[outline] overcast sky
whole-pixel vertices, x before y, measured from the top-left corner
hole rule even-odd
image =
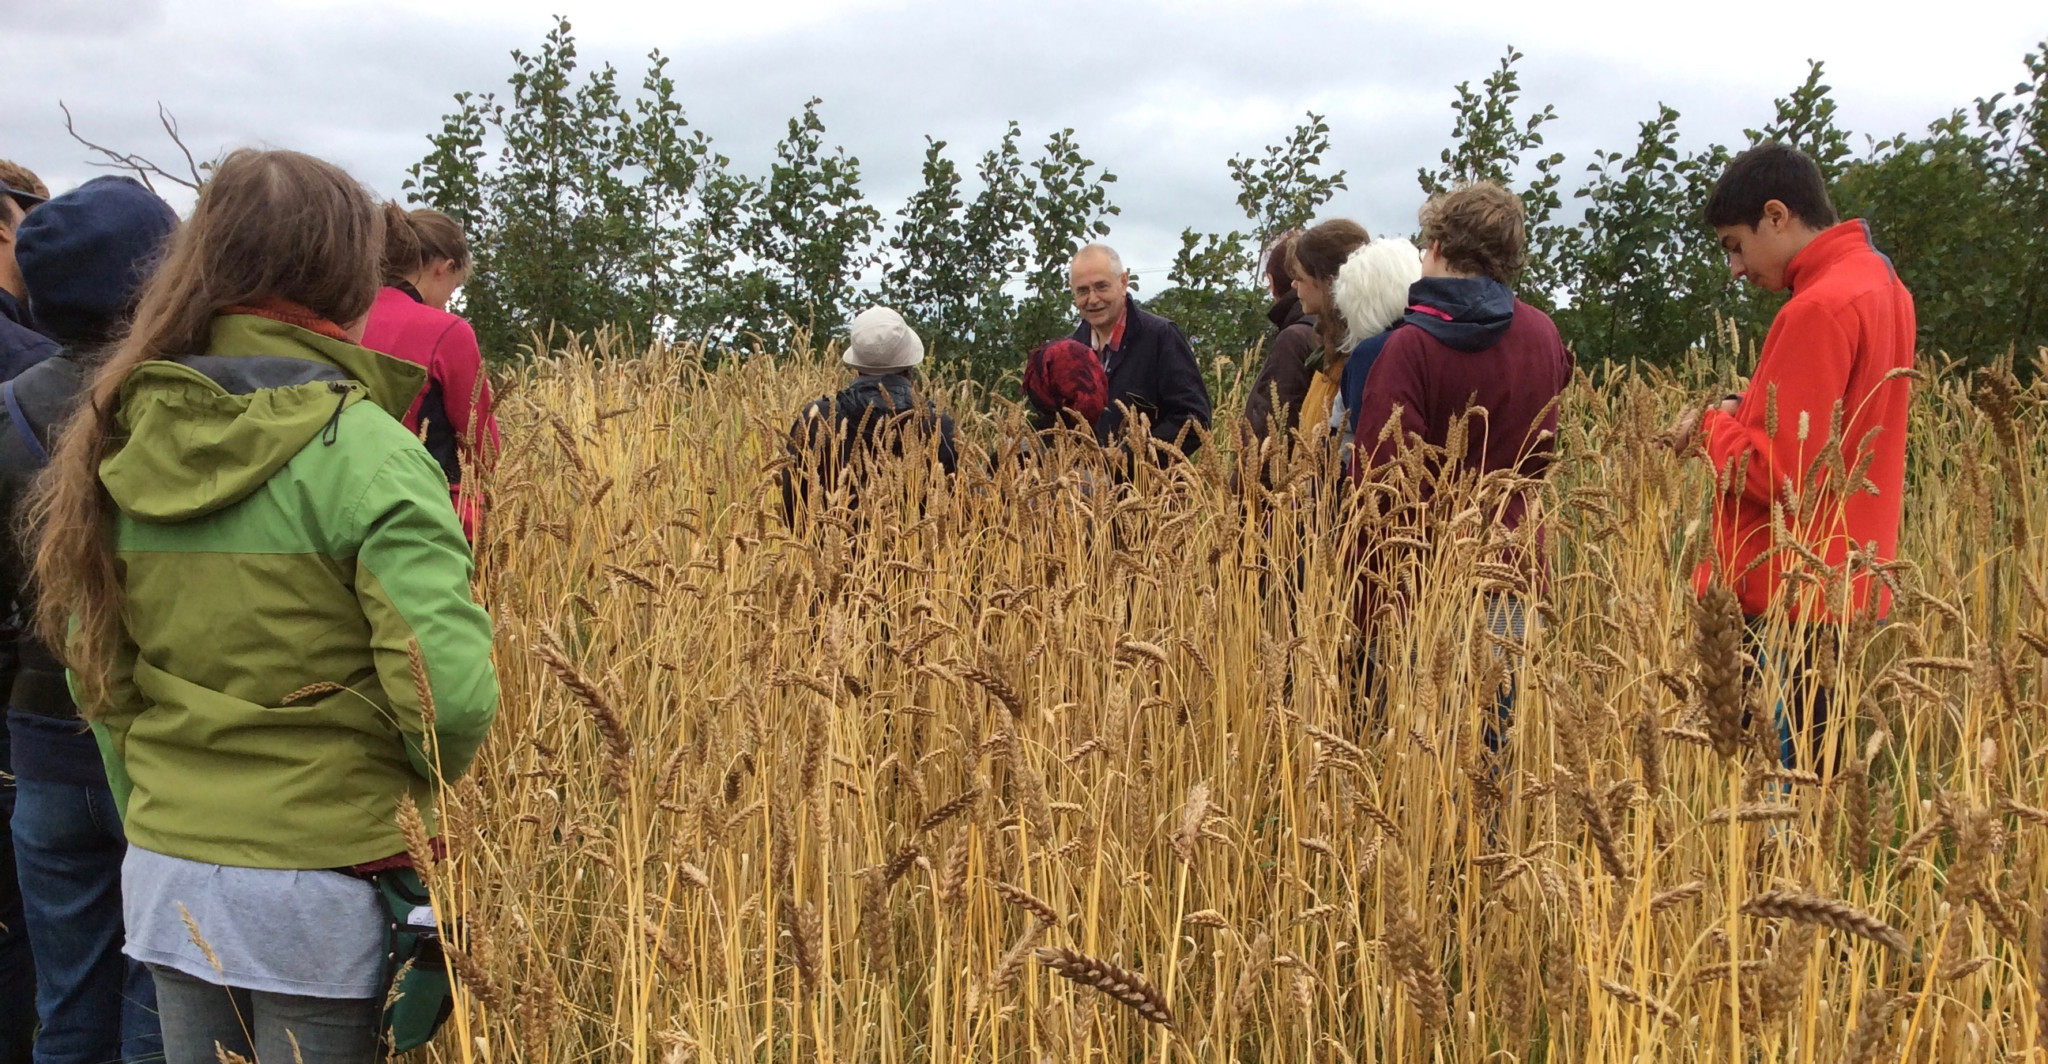
[[[202,154],[242,144],[292,147],[337,161],[381,194],[393,196],[457,91],[502,89],[513,48],[535,49],[558,11],[570,15],[586,66],[611,61],[636,86],[649,48],[667,53],[689,119],[744,171],[761,173],[788,120],[811,95],[822,96],[829,138],[861,159],[867,195],[890,213],[916,185],[925,134],[946,140],[965,171],[1015,117],[1032,145],[1071,125],[1085,153],[1117,174],[1112,240],[1157,291],[1183,226],[1223,230],[1241,224],[1225,161],[1279,140],[1308,108],[1328,115],[1336,143],[1329,163],[1349,171],[1349,187],[1326,211],[1406,232],[1420,200],[1414,172],[1448,143],[1454,84],[1484,78],[1510,43],[1521,50],[1525,100],[1558,108],[1548,134],[1575,177],[1594,148],[1625,148],[1660,100],[1677,108],[1688,143],[1733,142],[1804,76],[1807,58],[1825,60],[1844,126],[1863,135],[1912,131],[1978,96],[2010,89],[2025,74],[2021,57],[2048,36],[2048,4],[1965,0],[1909,9],[1865,2],[1775,3],[1290,2],[1068,2],[982,4],[959,0],[843,0],[565,3],[561,0],[443,0],[407,5],[319,0],[0,0],[0,155],[29,166],[60,191],[95,174],[62,127],[61,99],[89,138],[145,154],[174,153],[154,121],[157,100],[176,113],[188,144]]]

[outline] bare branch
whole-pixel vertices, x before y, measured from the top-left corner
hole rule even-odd
[[[196,167],[191,167],[191,179],[183,177],[165,170],[153,162],[137,154],[120,152],[88,140],[76,131],[73,116],[61,99],[59,105],[64,114],[67,133],[80,144],[104,157],[104,161],[93,161],[89,165],[129,171],[153,192],[157,190],[153,178],[159,178],[198,192],[201,181]],[[164,123],[174,142],[186,156],[189,164],[191,156],[176,132],[175,122],[160,105],[160,118]]]
[[[159,117],[168,135],[184,156],[194,188],[203,183],[201,168],[196,162],[189,148],[181,138],[175,117],[159,100]]]

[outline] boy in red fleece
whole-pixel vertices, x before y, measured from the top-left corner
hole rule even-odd
[[[1771,291],[1793,292],[1772,323],[1747,392],[1709,409],[1697,420],[1695,441],[1720,478],[1713,517],[1714,557],[1695,572],[1700,593],[1719,579],[1733,590],[1754,631],[1773,612],[1809,626],[1809,645],[1825,654],[1840,623],[1866,610],[1880,618],[1889,611],[1890,594],[1868,567],[1895,557],[1903,491],[1910,384],[1907,374],[1914,365],[1916,323],[1912,297],[1862,221],[1839,222],[1816,163],[1795,148],[1774,142],[1751,149],[1733,160],[1710,194],[1704,213],[1726,251],[1732,274]],[[1785,760],[1792,761],[1795,729],[1817,744],[1826,723],[1826,695],[1795,663],[1793,721],[1780,720]],[[1814,554],[1839,573],[1855,552],[1860,557],[1846,584],[1809,570],[1803,556]],[[1695,436],[1692,425],[1680,424],[1676,438]],[[1773,506],[1784,516],[1774,529]]]

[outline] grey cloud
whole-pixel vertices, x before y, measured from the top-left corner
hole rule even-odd
[[[1225,160],[1280,139],[1308,107],[1328,113],[1336,142],[1328,164],[1349,171],[1349,190],[1330,206],[1382,231],[1411,229],[1420,196],[1414,177],[1449,139],[1453,84],[1483,79],[1506,46],[1509,33],[1457,25],[1435,10],[1391,15],[1325,4],[1288,15],[1252,5],[1188,16],[1167,5],[921,3],[819,19],[762,38],[712,41],[585,34],[578,40],[586,70],[608,61],[635,87],[650,47],[663,49],[690,119],[745,171],[762,172],[789,119],[811,95],[824,97],[829,139],[860,157],[868,195],[890,212],[915,188],[926,133],[945,140],[964,171],[999,139],[1006,119],[1020,120],[1032,149],[1056,129],[1073,126],[1085,153],[1120,176],[1111,196],[1123,209],[1111,238],[1132,265],[1157,270],[1169,263],[1182,226],[1219,231],[1241,225]],[[294,147],[337,160],[384,195],[394,195],[458,90],[503,92],[511,48],[535,49],[549,25],[445,18],[423,12],[268,9],[253,21],[219,0],[140,4],[92,0],[83,4],[35,3],[1,46],[0,91],[9,102],[0,150],[62,188],[91,176],[83,151],[65,138],[55,101],[65,99],[89,136],[160,157],[171,153],[153,118],[156,99],[172,107],[195,150],[254,143]],[[1792,87],[1804,70],[1749,72],[1711,82],[1648,70],[1634,57],[1533,49],[1522,67],[1527,101],[1555,103],[1561,117],[1548,130],[1573,180],[1595,147],[1624,148],[1660,98],[1680,108],[1689,139],[1731,141],[1768,116],[1771,97]],[[1855,103],[1843,90],[1843,111],[1883,132],[1916,127],[1962,100],[1931,103],[1902,95]],[[2002,87],[2017,70],[2017,53],[1984,90]]]

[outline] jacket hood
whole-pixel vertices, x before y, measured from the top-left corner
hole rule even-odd
[[[836,414],[839,419],[857,424],[870,415],[877,419],[913,410],[915,403],[914,392],[909,378],[900,372],[881,375],[864,375],[855,380],[837,394],[834,401]]]
[[[143,363],[124,381],[110,453],[101,462],[101,478],[114,502],[128,517],[147,523],[176,523],[232,506],[255,491],[306,446],[318,440],[330,447],[339,441],[341,415],[358,402],[369,400],[397,419],[425,384],[425,368],[277,321],[249,315],[223,315],[214,321],[206,355]]]
[[[100,343],[116,334],[179,220],[169,205],[131,177],[104,176],[47,201],[20,223],[16,256],[38,328],[67,345]]]
[[[1301,309],[1299,294],[1291,289],[1278,298],[1268,310],[1267,317],[1276,329],[1285,329],[1293,325],[1303,323],[1314,325],[1314,316],[1305,314]]]
[[[1419,252],[1409,240],[1396,237],[1384,237],[1360,246],[1347,257],[1332,285],[1331,295],[1346,325],[1345,349],[1353,349],[1360,341],[1386,331],[1400,321],[1408,299],[1410,286],[1422,278]]]
[[[1474,352],[1489,348],[1504,335],[1512,323],[1515,311],[1515,298],[1512,290],[1499,282],[1487,277],[1430,277],[1416,281],[1407,292],[1408,309],[1401,321],[1417,326],[1439,341],[1456,350]]]

